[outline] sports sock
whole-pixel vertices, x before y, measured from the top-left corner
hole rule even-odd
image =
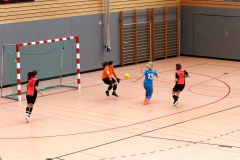
[[[30,107],[29,113],[29,117],[30,116],[33,109],[34,108]]]
[[[113,88],[113,90],[116,90],[117,89],[117,85],[114,85]]]
[[[26,110],[26,115],[30,114],[29,113],[29,109],[30,109],[27,105]]]
[[[113,86],[109,85],[108,90],[109,91],[113,88],[111,87]]]

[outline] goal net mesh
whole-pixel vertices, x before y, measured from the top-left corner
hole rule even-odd
[[[33,45],[21,46],[20,49],[20,60],[21,82],[21,88],[22,94],[25,94],[27,90],[26,85],[28,77],[27,78],[27,73],[34,70],[38,71],[37,79],[39,79],[39,87],[41,91],[49,90],[50,89],[62,87],[69,88],[77,88],[76,51],[76,39],[71,39],[73,40],[68,40],[56,42],[46,43]],[[11,93],[5,96],[8,98],[17,99],[17,76],[16,49],[16,45],[4,45],[4,61],[8,62],[9,73],[5,74],[9,80],[8,85],[11,86]]]

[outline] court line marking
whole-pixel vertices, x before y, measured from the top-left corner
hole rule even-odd
[[[223,81],[213,77],[197,73],[190,72],[193,74],[195,74],[205,76],[216,80],[221,82],[226,85],[228,89],[228,93],[226,95],[215,101],[208,103],[207,104],[192,108],[178,112],[177,112],[170,114],[166,115],[151,119],[135,123],[122,126],[121,126],[110,128],[99,130],[84,132],[68,134],[63,135],[45,136],[26,137],[15,137],[8,138],[0,137],[0,139],[22,139],[39,138],[48,138],[53,137],[68,136],[84,134],[88,134],[93,133],[106,131],[111,130],[115,130],[121,128],[123,128],[140,124],[148,122],[159,119],[172,116],[175,115],[187,112],[193,110],[208,106],[208,105],[216,103],[222,100],[228,96],[230,94],[231,90],[230,86],[226,83]]]
[[[229,110],[234,109],[240,107],[240,105],[232,107],[226,109],[211,113],[201,116],[190,119],[183,121],[179,122],[169,125],[155,129],[144,132],[130,136],[116,140],[105,143],[91,147],[87,148],[81,150],[66,154],[56,157],[52,158],[53,159],[59,158],[67,156],[78,153],[89,150],[100,147],[114,143],[128,139],[143,135],[149,133],[163,129],[171,127],[177,125],[185,123],[191,121],[203,118],[204,117],[210,116],[216,114]]]

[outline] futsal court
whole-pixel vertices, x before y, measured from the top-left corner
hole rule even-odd
[[[142,104],[145,98],[145,92],[142,79],[133,84],[132,80],[137,78],[145,68],[146,63],[115,68],[117,75],[122,79],[117,88],[118,98],[111,95],[108,97],[104,94],[108,86],[102,82],[101,77],[102,71],[81,74],[81,90],[73,89],[54,89],[43,92],[44,96],[37,98],[32,114],[32,120],[26,124],[25,116],[26,100],[24,94],[22,102],[3,98],[0,99],[0,155],[3,160],[45,160],[49,158],[56,160],[209,160],[213,159],[220,160],[239,160],[240,154],[240,103],[239,99],[240,89],[240,71],[239,62],[231,61],[187,57],[177,57],[154,61],[154,69],[158,70],[159,78],[154,78],[154,95],[147,105]],[[184,69],[189,72],[190,77],[186,78],[186,86],[179,98],[179,103],[176,107],[172,106],[173,101],[171,93],[174,85],[176,63],[181,63]],[[123,79],[125,73],[130,73],[130,79]]]

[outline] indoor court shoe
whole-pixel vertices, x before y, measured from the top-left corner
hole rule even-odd
[[[27,117],[27,122],[29,122],[32,118],[30,115]]]
[[[172,105],[176,106],[179,102],[180,101],[177,101]]]
[[[105,91],[106,95],[109,96],[109,91]]]
[[[111,94],[117,97],[119,96],[114,92]]]
[[[28,114],[25,115],[26,121],[26,122],[30,122],[28,120]]]
[[[28,116],[26,116],[26,117],[26,121],[28,124],[29,120]]]
[[[147,98],[146,98],[143,103],[143,105],[146,105],[148,103],[149,99]]]

